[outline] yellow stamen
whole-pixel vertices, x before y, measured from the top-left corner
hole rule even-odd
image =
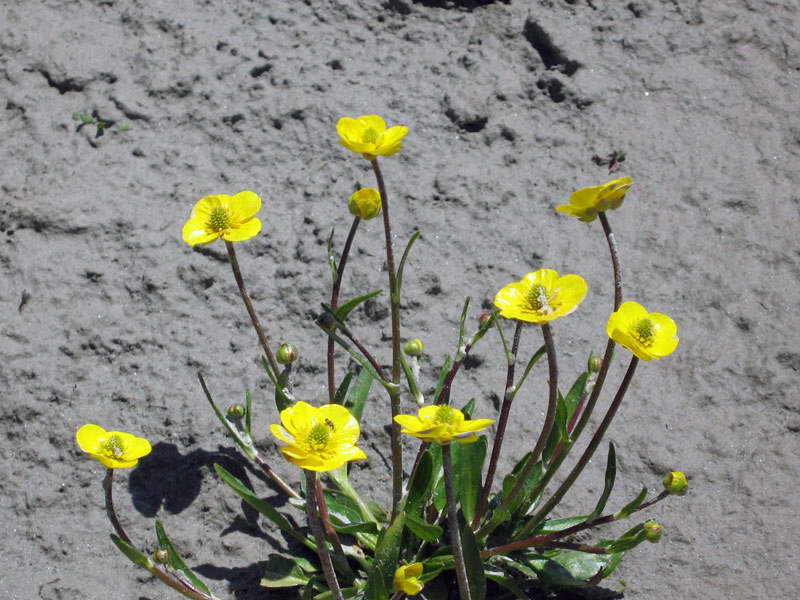
[[[312,427],[307,436],[307,442],[310,447],[315,450],[324,450],[330,441],[330,435],[331,429],[324,423],[318,423]]]
[[[368,128],[364,133],[362,139],[362,143],[376,143],[378,139],[378,132],[372,128]]]
[[[220,232],[230,227],[230,215],[228,209],[221,207],[216,207],[212,209],[207,225],[208,229],[215,232]]]
[[[124,455],[125,449],[123,440],[118,435],[113,435],[101,443],[102,446],[105,451],[116,459],[121,459]]]
[[[549,294],[547,289],[542,284],[535,284],[528,290],[527,299],[532,310],[540,314],[549,314],[555,311],[554,305],[555,294]]]
[[[643,318],[634,322],[631,326],[629,334],[634,338],[644,347],[648,347],[653,344],[655,336],[655,324],[648,318]]]
[[[446,405],[442,405],[438,407],[436,414],[434,418],[434,423],[442,425],[448,425],[453,424],[455,419],[454,414],[450,406]]]

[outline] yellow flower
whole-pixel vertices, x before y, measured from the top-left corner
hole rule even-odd
[[[361,154],[369,160],[374,160],[377,155],[394,155],[402,149],[402,139],[408,134],[408,127],[402,126],[393,126],[387,130],[385,122],[379,115],[367,115],[356,118],[343,117],[338,122],[336,127],[340,138],[340,144],[353,152]]]
[[[252,238],[261,231],[261,221],[255,216],[261,208],[261,198],[252,191],[243,191],[233,196],[222,194],[204,197],[195,204],[190,217],[183,228],[182,236],[184,241],[190,245],[207,244],[221,237],[226,241],[242,241]]]
[[[373,218],[380,214],[382,206],[381,197],[379,191],[373,188],[362,188],[352,194],[348,202],[348,208],[351,214],[364,220],[368,220]]]
[[[419,594],[422,590],[424,586],[419,578],[423,571],[423,564],[419,562],[399,567],[395,572],[394,577],[394,586],[396,591],[400,591],[407,595],[411,596]]]
[[[579,275],[569,274],[560,277],[557,271],[550,269],[542,269],[525,275],[522,280],[506,285],[495,296],[494,303],[500,310],[500,315],[506,318],[536,323],[545,323],[569,314],[574,311],[586,295],[588,290],[587,282]]]
[[[590,222],[596,219],[598,213],[618,208],[622,205],[625,194],[633,184],[632,177],[624,177],[609,182],[604,185],[580,189],[572,194],[569,199],[569,204],[557,206],[556,210],[563,213],[574,216],[585,222]]]
[[[111,431],[105,431],[102,427],[92,424],[86,424],[77,431],[76,440],[80,448],[108,468],[129,468],[134,466],[138,463],[138,459],[151,453],[151,446],[148,440],[125,432]]]
[[[664,488],[669,494],[680,495],[685,495],[688,490],[688,481],[685,473],[678,471],[672,471],[665,476],[662,481]]]
[[[349,461],[367,459],[366,455],[356,444],[360,435],[360,428],[357,421],[346,408],[337,404],[328,404],[317,408],[307,403],[300,401],[280,412],[281,425],[272,424],[270,428],[273,435],[289,445],[280,448],[285,458],[295,465],[307,470],[327,472],[336,469]]]
[[[679,343],[676,324],[669,316],[658,313],[650,313],[641,305],[635,302],[628,301],[623,303],[609,318],[607,325],[607,333],[610,338],[628,349],[639,359],[647,361],[654,359],[659,359],[672,353]]]
[[[473,443],[479,438],[474,434],[495,422],[493,419],[486,419],[466,420],[462,412],[445,404],[420,407],[417,416],[402,414],[394,417],[395,422],[403,427],[401,433],[409,434],[422,440],[445,445],[455,441],[459,443]]]

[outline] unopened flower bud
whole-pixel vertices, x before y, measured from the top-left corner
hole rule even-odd
[[[417,338],[411,340],[404,345],[404,349],[405,353],[409,356],[417,357],[422,355],[425,350],[424,345],[421,339]]]
[[[161,549],[153,553],[153,559],[155,563],[162,564],[166,564],[168,561],[168,553],[165,549]]]
[[[244,417],[246,413],[245,407],[241,404],[233,404],[228,407],[226,412],[229,419],[240,419]]]
[[[599,372],[600,368],[602,367],[603,361],[601,357],[590,354],[589,361],[588,359],[587,369],[590,374]]]
[[[375,188],[362,188],[352,194],[348,202],[348,208],[352,215],[365,220],[372,219],[381,213],[382,203],[380,193]]]
[[[492,318],[492,314],[489,312],[485,312],[480,314],[478,318],[480,327],[486,326],[486,325],[490,320]]]
[[[280,345],[277,351],[277,362],[283,365],[288,365],[294,362],[298,357],[298,351],[293,345],[286,343]]]
[[[662,534],[662,526],[654,520],[649,520],[644,523],[645,534],[646,540],[652,543],[657,543],[660,541]]]
[[[686,476],[683,472],[677,471],[672,471],[664,477],[662,482],[665,489],[669,494],[678,495],[684,495],[688,490],[688,481]]]

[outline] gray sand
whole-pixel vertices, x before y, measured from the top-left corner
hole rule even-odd
[[[620,455],[619,481],[608,506],[622,506],[644,482],[656,491],[665,471],[682,468],[692,478],[689,496],[669,499],[649,511],[666,529],[660,545],[638,547],[603,585],[631,599],[778,599],[794,597],[797,581],[800,328],[799,125],[800,15],[796,0],[539,1],[349,0],[335,2],[6,0],[0,3],[0,385],[6,391],[0,414],[0,598],[17,600],[178,598],[116,552],[102,507],[102,468],[76,449],[73,432],[87,421],[144,435],[156,448],[134,471],[118,473],[117,505],[134,540],[153,549],[152,518],[160,517],[187,558],[221,598],[266,599],[272,594],[258,588],[262,562],[287,545],[276,529],[253,514],[212,473],[216,461],[245,476],[241,461],[202,397],[195,373],[202,370],[221,405],[241,400],[248,387],[259,405],[255,425],[266,456],[293,483],[300,474],[279,457],[267,428],[277,414],[258,362],[259,351],[219,242],[195,252],[179,239],[193,202],[205,195],[252,189],[264,198],[264,234],[237,247],[255,302],[275,341],[290,341],[301,349],[295,391],[313,403],[325,398],[324,341],[311,319],[330,292],[324,245],[332,225],[340,249],[351,220],[345,202],[356,186],[373,185],[367,163],[338,146],[334,126],[339,117],[375,113],[412,129],[400,155],[383,160],[398,248],[418,227],[423,233],[408,264],[403,311],[404,335],[426,340],[425,388],[457,341],[457,319],[465,296],[472,296],[471,324],[500,287],[541,266],[581,274],[589,281],[590,294],[576,313],[554,324],[565,387],[581,370],[589,350],[602,351],[612,294],[611,271],[601,229],[554,212],[573,190],[612,179],[590,157],[620,148],[628,154],[621,170],[637,182],[621,210],[609,214],[622,250],[626,297],[676,318],[682,343],[673,356],[642,365],[609,436]],[[385,502],[389,485],[386,398],[376,391],[365,415],[364,445],[371,462],[352,469],[364,493]],[[493,416],[492,395],[501,393],[505,374],[497,336],[488,336],[474,352],[480,360],[456,379],[455,404],[476,397],[480,416]],[[380,222],[371,220],[360,232],[344,287],[345,296],[386,286]],[[546,369],[542,366],[515,404],[503,471],[532,444],[544,412]],[[353,315],[353,326],[384,362],[390,361],[386,297]],[[557,514],[589,512],[602,487],[603,450]],[[93,125],[76,128],[73,112],[93,113],[114,124],[99,138]],[[622,351],[600,405],[606,406],[628,360]],[[526,358],[541,342],[533,326],[522,338]],[[247,477],[263,497],[281,499],[251,471]],[[601,532],[608,536],[624,532],[627,522]]]

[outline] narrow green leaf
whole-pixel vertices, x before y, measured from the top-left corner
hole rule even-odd
[[[385,580],[382,571],[376,566],[374,565],[367,568],[367,582],[365,590],[365,596],[366,600],[385,600],[389,597],[392,587],[387,591]]]
[[[576,380],[568,392],[565,398],[565,402],[567,409],[567,421],[571,418],[579,402],[581,397],[585,392],[589,374],[587,372],[583,372]]]
[[[516,598],[520,600],[529,600],[529,596],[525,593],[518,583],[512,577],[496,572],[486,572],[486,577],[500,586],[508,590]]]
[[[453,362],[451,357],[448,356],[445,361],[441,368],[438,381],[433,396],[434,400],[438,399],[444,385],[447,376],[452,367]],[[448,403],[449,399],[445,398],[443,403]]]
[[[536,535],[558,532],[563,530],[585,522],[588,517],[586,516],[578,516],[572,517],[549,520],[540,525],[536,530]]]
[[[371,509],[358,494],[350,482],[347,472],[347,465],[342,466],[327,473],[328,478],[333,481],[340,491],[353,501],[358,508],[363,520],[370,522],[378,522]]]
[[[421,236],[421,231],[415,231],[407,244],[402,256],[397,269],[396,284],[397,289],[394,291],[399,299],[402,287],[405,264],[410,252],[411,248],[416,240]]]
[[[252,408],[252,395],[250,390],[246,390],[245,395],[245,424],[244,422],[245,432],[248,437],[252,438],[251,430],[253,409]]]
[[[289,397],[286,393],[288,386],[291,369],[288,365],[278,376],[275,388],[274,398],[277,410],[279,413],[290,406],[294,404],[294,399]]]
[[[405,503],[405,511],[407,515],[421,516],[425,505],[428,501],[432,492],[434,480],[433,461],[430,451],[425,451],[421,456],[413,477],[408,484],[408,491]]]
[[[381,577],[384,590],[391,590],[393,585],[393,578],[398,565],[402,536],[405,524],[405,514],[401,512],[396,515],[393,522],[382,534],[378,542],[375,552],[373,563],[373,567]],[[371,587],[368,582],[368,589]],[[370,577],[370,582],[374,578]],[[380,600],[385,600],[385,596]]]
[[[215,414],[219,420],[224,426],[234,441],[251,460],[255,460],[258,454],[252,443],[249,439],[245,439],[242,435],[231,423],[220,410],[214,401],[209,391],[202,374],[198,373],[198,377],[203,391]]]
[[[182,573],[185,578],[196,588],[206,594],[210,594],[210,591],[203,581],[198,578],[194,573],[186,564],[182,557],[177,551],[166,533],[161,522],[156,519],[155,526],[159,547],[167,552],[168,560],[168,564],[174,569]]]
[[[613,552],[621,552],[631,550],[646,540],[646,531],[642,522],[630,529],[621,536],[607,545],[608,549]]]
[[[525,369],[522,375],[513,388],[512,397],[516,395],[527,378],[533,367],[546,353],[546,348],[543,344],[532,356],[529,360]]]
[[[382,293],[383,290],[376,290],[356,297],[342,304],[334,311],[336,317],[340,322],[344,323],[351,312],[361,304],[366,301]]]
[[[116,534],[111,534],[110,537],[112,541],[127,558],[136,565],[149,570],[155,566],[151,559],[145,554],[121,539]]]
[[[616,474],[616,456],[614,442],[609,442],[609,447],[605,475],[605,480],[604,489],[593,512],[589,516],[588,520],[592,520],[600,516],[605,508],[609,497],[614,486]]]
[[[516,500],[509,509],[513,513],[526,514],[538,498],[532,497],[538,483],[543,475],[544,471],[543,463],[540,460],[530,471]],[[515,466],[511,473],[504,478],[503,482],[501,495],[497,498],[498,502],[508,497],[517,483],[517,479],[531,458],[530,452],[527,452]]]
[[[214,467],[219,477],[244,500],[251,506],[274,523],[277,526],[299,542],[316,551],[316,544],[298,532],[296,528],[268,502],[257,497],[253,491],[248,488],[237,478],[220,465],[215,463]]]
[[[375,379],[371,372],[362,368],[359,372],[355,382],[349,390],[345,405],[356,419],[360,423],[365,405],[368,399],[372,384]]]
[[[452,460],[455,492],[467,523],[471,523],[475,515],[478,499],[482,486],[481,474],[487,448],[487,439],[485,435],[480,437],[476,442],[467,444],[452,444]]]
[[[337,279],[338,275],[338,266],[335,259],[333,245],[334,230],[332,227],[329,237],[327,241],[326,254],[327,263],[330,269],[332,278],[332,282],[335,283]]]
[[[458,346],[456,356],[459,357],[459,361],[462,357],[462,349],[464,345],[465,329],[465,323],[471,298],[466,296],[459,322],[459,329]]]
[[[484,600],[486,595],[486,577],[484,571],[484,567],[480,557],[480,548],[468,521],[461,531],[462,548],[470,593],[472,600]]]
[[[260,582],[260,586],[268,588],[282,588],[299,586],[307,584],[310,578],[306,571],[298,565],[297,559],[289,558],[276,554],[272,554],[264,565],[263,576]]]
[[[645,499],[647,495],[647,487],[643,486],[637,497],[623,507],[619,512],[614,515],[617,520],[626,518],[636,511]]]
[[[378,534],[378,528],[376,523],[372,521],[364,522],[359,505],[354,500],[344,493],[332,490],[324,490],[324,494],[326,502],[330,515],[332,525],[336,531],[349,534],[363,533],[374,534]]]
[[[333,404],[344,405],[346,399],[350,384],[355,374],[351,371],[348,371],[340,384],[337,389],[334,395]]]
[[[437,525],[429,523],[420,517],[411,513],[407,512],[405,524],[410,531],[420,539],[427,542],[434,543],[439,541],[443,533],[443,528]]]
[[[409,364],[404,352],[400,353],[401,366],[404,374],[411,394],[419,405],[424,404],[424,399],[417,382],[413,371]]]
[[[464,415],[465,419],[471,419],[474,413],[476,405],[476,400],[472,397],[467,403],[461,410]]]
[[[568,417],[566,404],[564,399],[559,391],[558,395],[554,425],[551,431],[543,453],[543,460],[548,463],[560,441],[567,442],[569,438],[567,431],[567,423]]]

